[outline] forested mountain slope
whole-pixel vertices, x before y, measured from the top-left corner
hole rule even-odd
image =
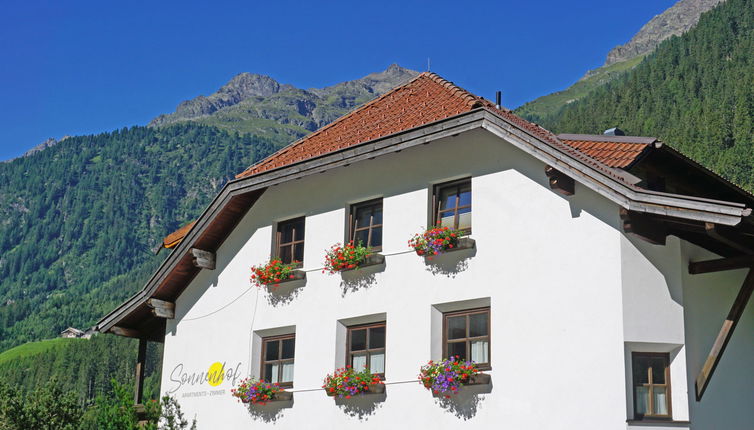
[[[663,43],[639,65],[629,73],[597,90],[591,95],[569,105],[553,117],[542,123],[544,127],[560,133],[598,133],[615,125],[632,135],[656,136],[727,178],[750,190],[754,190],[754,57],[754,0],[729,0],[703,15],[696,27],[682,36],[670,39]]]
[[[158,129],[138,127],[92,136],[72,137],[42,151],[0,165],[0,351],[27,341],[53,337],[68,326],[87,327],[140,288],[165,255],[155,256],[153,252],[163,235],[196,217],[224,183],[255,160],[268,154],[279,146],[276,142],[259,137],[245,136],[195,124],[182,124]]]
[[[626,44],[615,47],[608,53],[604,66],[589,71],[580,79],[567,89],[540,97],[523,105],[516,109],[516,113],[530,120],[538,123],[545,122],[565,106],[590,94],[596,89],[621,76],[634,67],[649,53],[653,51],[661,42],[673,36],[681,35],[696,25],[701,15],[725,0],[680,0],[671,7],[653,18],[643,26]]]

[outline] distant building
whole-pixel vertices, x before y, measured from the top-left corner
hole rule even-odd
[[[69,327],[60,333],[60,337],[65,338],[80,338],[84,336],[85,332],[81,330],[77,329],[73,327]]]
[[[200,429],[416,429],[751,430],[754,422],[754,309],[745,307],[754,289],[754,223],[751,216],[754,197],[653,138],[615,135],[555,135],[431,73],[425,73],[255,164],[227,184],[197,220],[162,242],[173,250],[142,290],[97,323],[99,331],[139,339],[136,399],[139,403],[147,341],[164,342],[161,392],[178,398],[187,417],[196,417]],[[451,355],[474,361],[491,379],[461,389],[458,395],[442,399],[425,390],[416,377],[422,365]],[[345,365],[369,369],[384,376],[385,392],[351,399],[331,399],[321,388],[324,376]],[[371,266],[332,275],[323,273],[324,249],[355,238],[373,247]],[[232,387],[247,376],[280,383],[294,399],[246,408],[230,395]],[[460,231],[456,249],[430,259],[416,253],[406,242],[422,228],[437,223]],[[293,276],[265,289],[249,285],[250,267],[264,263],[272,256],[302,263]]]

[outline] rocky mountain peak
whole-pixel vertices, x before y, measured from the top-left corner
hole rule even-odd
[[[680,0],[667,10],[653,18],[641,28],[639,32],[633,36],[631,40],[625,44],[613,48],[608,54],[605,66],[624,61],[653,51],[659,43],[671,37],[682,34],[696,25],[701,14],[715,7],[724,0]]]

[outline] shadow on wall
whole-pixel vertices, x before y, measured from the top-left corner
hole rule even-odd
[[[484,394],[490,393],[492,389],[492,383],[486,385],[468,386],[463,387],[457,394],[447,397],[440,396],[435,398],[435,403],[447,412],[452,414],[465,421],[471,419],[477,415],[479,405],[483,402],[485,398]]]
[[[343,398],[335,398],[335,404],[347,415],[351,417],[356,418],[360,421],[366,421],[370,416],[375,414],[377,410],[381,408],[386,398],[386,394],[384,393],[378,394],[359,395],[349,399]]]
[[[257,404],[249,406],[248,410],[251,417],[257,421],[262,421],[266,423],[274,423],[283,416],[285,410],[293,407],[294,400],[284,401],[272,402],[265,405],[261,405]]]
[[[297,280],[279,284],[276,286],[273,285],[264,287],[267,293],[266,297],[268,304],[274,307],[283,306],[289,304],[298,297],[306,283],[306,280]]]
[[[344,297],[349,293],[354,293],[360,290],[369,288],[376,284],[376,273],[385,270],[385,264],[383,264],[342,272],[341,275],[342,279],[340,284],[341,290],[341,296]]]
[[[424,257],[425,269],[434,275],[440,275],[453,278],[458,274],[468,269],[469,260],[477,254],[476,245],[474,248],[450,252],[435,256],[429,257]]]

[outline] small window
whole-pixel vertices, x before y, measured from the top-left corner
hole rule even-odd
[[[490,308],[485,308],[472,310],[444,313],[443,342],[444,358],[457,357],[462,360],[470,360],[475,362],[480,369],[490,369]]]
[[[471,233],[471,178],[438,185],[434,188],[433,200],[432,223],[436,226],[438,225],[460,230],[467,234]]]
[[[373,324],[354,326],[348,328],[347,359],[347,364],[351,365],[357,372],[367,368],[373,373],[384,377],[385,371],[385,349],[386,327],[385,321]]]
[[[305,224],[305,217],[298,218],[278,223],[276,243],[276,256],[280,258],[284,264],[303,261]]]
[[[294,360],[295,352],[295,334],[271,337],[262,339],[261,379],[266,382],[277,383],[284,387],[291,387],[293,384]]]
[[[382,222],[383,216],[382,199],[378,199],[367,202],[352,205],[350,215],[350,227],[348,240],[356,244],[361,243],[363,246],[370,247],[375,251],[380,251],[382,248]]]
[[[645,418],[658,419],[671,419],[669,367],[669,353],[641,353],[635,352],[632,356],[633,384],[634,396],[634,411],[635,419],[640,420]]]

